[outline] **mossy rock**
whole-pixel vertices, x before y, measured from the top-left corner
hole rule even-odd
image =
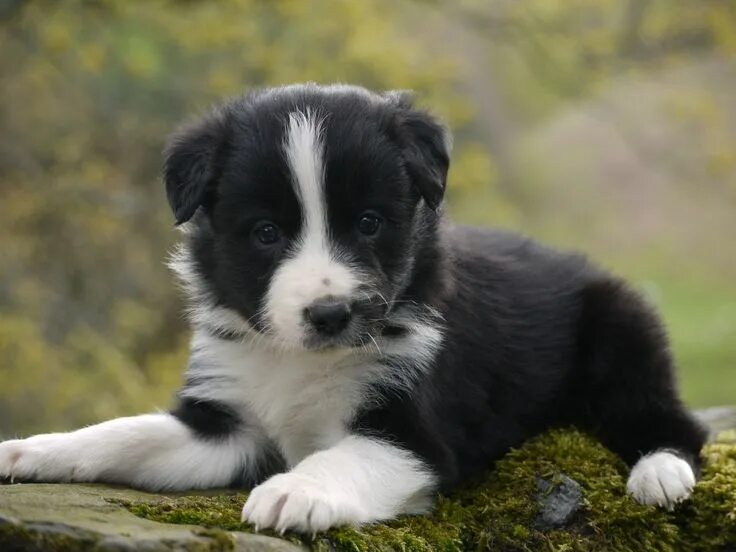
[[[101,485],[90,485],[17,484],[0,486],[0,552],[39,552],[43,551],[66,552],[105,551],[142,551],[149,552],[172,551],[201,552],[219,550],[238,550],[280,552],[288,552],[301,549],[282,540],[263,536],[238,533],[197,525],[167,524],[151,521],[132,514],[121,504],[152,502],[174,498]]]
[[[420,551],[490,550],[495,551],[603,551],[717,551],[736,550],[736,433],[727,431],[703,449],[704,471],[691,500],[677,506],[673,512],[636,504],[625,494],[626,465],[593,439],[575,430],[555,430],[531,440],[520,448],[512,451],[485,476],[448,497],[439,497],[436,508],[428,516],[404,516],[396,521],[359,528],[336,528],[313,539],[287,534],[282,541],[272,534],[251,535],[252,528],[239,522],[240,511],[247,494],[229,491],[180,495],[155,495],[92,485],[16,485],[0,488],[0,551],[22,543],[39,541],[33,523],[49,521],[92,532],[82,535],[84,548],[62,531],[57,543],[49,536],[47,550],[118,549],[119,539],[128,540],[129,549],[141,549],[140,544],[158,542],[171,549],[232,550],[283,550],[304,547],[318,550],[381,551],[385,550]],[[583,493],[580,503],[561,527],[538,523],[546,492],[540,494],[540,480],[548,491],[561,482],[578,484]],[[95,509],[80,522],[73,517],[65,522],[64,513],[73,502],[72,510],[84,510],[86,501],[95,503]],[[5,514],[23,521],[14,525],[1,522]],[[30,515],[22,500],[38,502]],[[131,520],[150,525],[136,525]]]

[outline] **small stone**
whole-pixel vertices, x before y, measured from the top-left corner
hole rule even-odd
[[[564,527],[570,523],[583,504],[583,494],[581,485],[568,476],[562,474],[554,480],[548,480],[538,477],[536,481],[538,493],[536,498],[540,506],[540,510],[534,524],[535,529],[545,530]]]

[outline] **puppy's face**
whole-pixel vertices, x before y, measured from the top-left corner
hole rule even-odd
[[[393,94],[379,95],[355,87],[320,87],[312,85],[266,90],[228,104],[194,126],[175,136],[168,147],[165,174],[168,195],[179,224],[194,216],[193,245],[197,269],[217,303],[238,313],[250,326],[286,349],[367,346],[381,334],[395,302],[411,283],[416,254],[424,240],[434,239],[432,222],[444,190],[448,159],[446,132],[429,115],[412,109],[404,95]]]

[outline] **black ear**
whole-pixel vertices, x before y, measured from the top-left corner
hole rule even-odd
[[[394,133],[402,149],[407,171],[410,177],[429,207],[435,211],[439,208],[445,192],[451,145],[451,135],[445,126],[427,112],[414,108],[411,93],[404,91],[390,91],[383,95],[396,108],[396,115],[394,119]]]
[[[178,225],[188,221],[200,206],[204,206],[214,198],[215,186],[220,171],[219,162],[220,153],[224,146],[227,134],[227,117],[224,111],[220,110],[207,116],[197,123],[187,126],[170,136],[165,149],[163,174],[168,199]]]

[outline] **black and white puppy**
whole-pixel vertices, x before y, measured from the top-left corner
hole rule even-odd
[[[173,136],[167,148],[164,175],[168,199],[186,236],[172,263],[188,294],[193,335],[187,376],[174,411],[117,419],[68,433],[42,435],[0,443],[0,476],[37,481],[105,481],[153,490],[169,490],[256,485],[243,509],[243,519],[261,528],[314,532],[340,524],[360,524],[428,510],[435,495],[490,467],[504,452],[551,426],[574,424],[595,435],[633,467],[627,490],[641,503],[669,506],[688,497],[694,485],[704,433],[678,399],[665,332],[654,313],[633,290],[579,256],[553,251],[522,237],[503,232],[453,226],[443,220],[441,209],[449,161],[450,135],[432,116],[414,108],[406,93],[375,93],[353,86],[297,85],[259,91],[230,102]]]

